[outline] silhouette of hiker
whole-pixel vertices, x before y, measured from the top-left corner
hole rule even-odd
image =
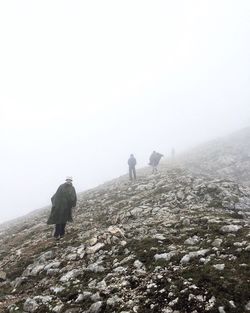
[[[157,168],[159,164],[160,160],[163,156],[163,154],[161,154],[155,151],[154,150],[150,156],[149,161],[149,165],[153,166],[152,167],[152,173],[156,173],[158,170],[158,168]]]
[[[130,180],[133,180],[133,177],[135,181],[136,179],[136,172],[135,167],[136,163],[137,163],[135,158],[133,154],[131,154],[129,160],[128,158],[129,172],[129,176]]]
[[[52,206],[50,215],[48,219],[47,224],[55,224],[55,230],[54,235],[55,239],[59,239],[63,237],[65,233],[66,222],[73,222],[72,215],[72,208],[76,206],[77,198],[75,189],[72,184],[72,177],[67,177],[66,182],[60,185],[55,194],[51,197]]]

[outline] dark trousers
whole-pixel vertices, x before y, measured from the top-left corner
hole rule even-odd
[[[55,227],[54,237],[63,237],[65,233],[65,229],[66,223],[62,224],[56,224]]]
[[[133,167],[129,167],[129,176],[131,181],[133,178],[133,176],[135,180],[136,178],[136,171],[134,165]]]

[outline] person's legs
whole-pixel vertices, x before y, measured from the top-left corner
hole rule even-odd
[[[129,177],[131,181],[132,179],[132,169],[133,168],[129,167]]]
[[[55,227],[54,237],[57,238],[60,236],[60,224],[56,224]]]
[[[63,237],[65,235],[65,231],[66,223],[62,224],[61,223],[60,236],[61,237]]]
[[[136,171],[134,166],[133,168],[133,174],[135,181],[136,179]]]

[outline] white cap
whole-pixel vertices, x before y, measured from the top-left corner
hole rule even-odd
[[[67,176],[66,179],[66,181],[70,180],[68,181],[73,181],[73,180],[72,176]]]

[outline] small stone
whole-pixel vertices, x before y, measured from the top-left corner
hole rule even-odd
[[[97,273],[104,272],[105,270],[105,268],[101,265],[96,264],[98,263],[92,263],[94,264],[90,264],[87,268],[87,270]]]
[[[223,241],[222,239],[218,238],[216,239],[212,242],[212,246],[218,248],[220,247]]]
[[[159,260],[163,259],[163,260],[167,261],[171,261],[169,260],[177,254],[177,252],[176,251],[172,251],[168,253],[158,254],[155,255],[154,258],[156,261]]]
[[[3,280],[3,281],[6,280],[6,276],[7,276],[5,272],[4,271],[0,271],[0,281]]]
[[[225,264],[215,264],[217,265],[213,265],[213,266],[216,270],[223,271],[225,267]]]
[[[102,305],[102,301],[99,301],[95,303],[91,305],[91,306],[88,311],[90,313],[99,313],[101,311]]]
[[[118,303],[122,302],[122,299],[120,298],[116,295],[112,296],[114,297],[108,298],[107,303],[109,306],[113,306]]]
[[[189,238],[184,241],[184,244],[189,245],[195,245],[199,243],[200,242],[200,238],[198,236],[194,236],[190,238]]]
[[[250,245],[248,245],[245,249],[245,251],[250,251]]]
[[[87,254],[93,254],[100,250],[103,246],[104,248],[104,243],[98,243],[93,246],[89,247],[88,246],[86,250]]]
[[[248,302],[245,306],[246,311],[250,311],[250,301],[248,301]]]
[[[229,303],[232,308],[236,308],[236,306],[234,302],[235,301],[230,300],[232,301],[229,301]]]
[[[133,264],[135,268],[139,269],[143,267],[144,266],[143,263],[138,260],[134,261],[134,264]]]
[[[89,240],[89,242],[90,246],[94,246],[97,242],[98,241],[97,237],[95,237]]]
[[[227,225],[222,227],[221,227],[220,231],[223,233],[234,233],[239,231],[242,227],[243,226],[235,225]]]
[[[31,312],[35,312],[38,308],[39,306],[37,302],[33,299],[29,298],[28,297],[23,306],[24,311]]]
[[[224,311],[224,306],[222,306],[218,307],[218,309],[219,313],[226,313],[225,309]]]
[[[63,310],[64,306],[62,303],[61,305],[57,305],[51,310],[56,313],[61,313]]]
[[[82,272],[82,270],[77,269],[73,269],[73,270],[62,276],[60,280],[62,282],[66,282],[79,276]]]

